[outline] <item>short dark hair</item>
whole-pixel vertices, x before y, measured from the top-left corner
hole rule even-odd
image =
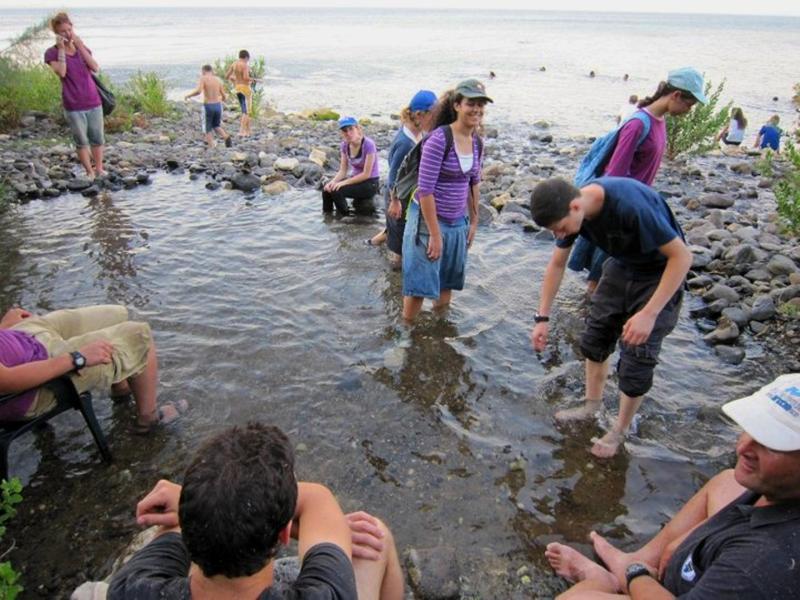
[[[541,227],[549,227],[568,215],[570,202],[580,196],[580,190],[561,178],[551,178],[538,184],[532,192],[530,209],[533,220]]]
[[[212,66],[210,64],[206,64],[202,66],[202,72],[212,72],[213,70]]]
[[[244,49],[239,51],[239,58],[242,59],[249,59],[250,57],[250,55],[248,51]]]
[[[291,521],[295,512],[298,490],[294,472],[293,450],[287,437],[278,427],[252,422],[243,427],[229,428],[207,441],[199,448],[185,474],[179,506],[179,517],[183,538],[192,561],[199,565],[206,577],[221,575],[230,578],[252,575],[262,569],[275,554],[278,548],[280,531]]]

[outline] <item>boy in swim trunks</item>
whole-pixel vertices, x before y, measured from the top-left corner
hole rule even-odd
[[[249,65],[250,56],[248,50],[240,50],[239,55],[239,59],[230,66],[226,73],[226,78],[234,84],[234,90],[238,99],[242,113],[240,125],[239,135],[244,137],[251,135],[251,120],[250,116],[252,103],[252,83],[257,81],[250,76]]]
[[[213,136],[214,131],[223,138],[226,147],[230,147],[232,143],[231,137],[221,126],[223,103],[226,97],[222,81],[214,75],[212,67],[207,64],[202,67],[201,76],[196,88],[185,96],[185,101],[202,93],[204,106],[203,130],[206,143],[209,148],[215,147],[216,143]]]

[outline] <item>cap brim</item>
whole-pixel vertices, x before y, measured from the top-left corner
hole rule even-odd
[[[493,103],[493,100],[489,97],[485,95],[479,95],[481,94],[474,95],[466,94],[462,93],[461,95],[465,98],[472,99],[483,99],[490,103]]]
[[[702,104],[708,104],[708,98],[703,94],[692,93],[692,94],[696,99],[696,100]]]
[[[787,452],[800,450],[800,437],[798,433],[771,416],[768,407],[755,395],[725,403],[722,407],[723,412],[738,424],[749,435],[760,444],[772,450]]]

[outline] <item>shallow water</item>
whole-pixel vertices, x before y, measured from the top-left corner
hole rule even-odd
[[[574,352],[580,325],[582,280],[571,276],[565,281],[548,351],[537,357],[527,337],[550,244],[512,227],[482,227],[471,252],[467,286],[445,318],[426,313],[410,331],[399,323],[400,281],[379,251],[361,242],[378,228],[378,219],[324,219],[316,192],[292,192],[276,198],[207,189],[183,175],[156,174],[153,185],[91,200],[75,195],[15,207],[0,218],[0,306],[16,303],[35,311],[106,302],[122,303],[152,325],[160,355],[162,400],[189,398],[192,412],[178,424],[145,439],[131,434],[132,407],[112,405],[105,394],[95,394],[95,404],[116,460],[102,465],[79,415],[62,415],[53,429],[19,439],[12,448],[11,471],[25,480],[25,501],[10,530],[18,545],[10,559],[23,568],[26,587],[44,597],[69,589],[85,578],[101,578],[134,531],[133,505],[159,477],[179,477],[189,455],[204,437],[230,425],[260,418],[283,427],[298,446],[299,476],[331,485],[347,510],[363,507],[384,517],[395,531],[400,548],[448,544],[460,548],[461,560],[488,575],[472,577],[478,595],[501,598],[497,581],[515,581],[518,566],[529,564],[537,595],[556,585],[542,561],[543,546],[552,539],[583,543],[590,527],[631,541],[652,534],[708,476],[730,463],[736,432],[720,419],[719,404],[750,392],[773,376],[753,347],[751,359],[734,368],[719,361],[687,316],[688,296],[679,326],[666,341],[655,385],[643,407],[639,434],[630,440],[627,453],[604,464],[587,453],[588,441],[598,427],[558,428],[550,417],[555,409],[581,395],[581,365]],[[613,383],[606,397],[615,406]]]

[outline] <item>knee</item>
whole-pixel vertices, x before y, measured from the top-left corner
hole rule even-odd
[[[580,348],[581,352],[584,358],[593,362],[602,363],[613,353],[615,340],[603,339],[601,336],[587,335],[588,331],[581,337]]]
[[[654,370],[657,363],[657,358],[645,344],[631,349],[626,349],[621,355],[618,367],[619,390],[630,397],[644,396],[651,388],[653,380]]]

